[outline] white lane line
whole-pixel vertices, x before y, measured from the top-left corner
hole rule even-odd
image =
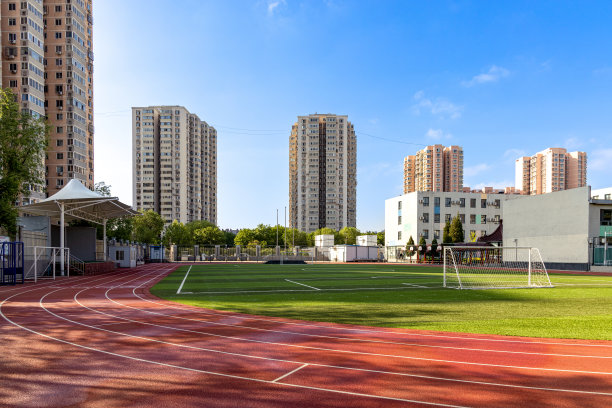
[[[402,283],[402,285],[406,285],[408,286],[421,288],[425,288],[429,289],[431,287],[419,285],[408,283]]]
[[[276,382],[280,380],[285,378],[290,375],[308,366],[310,364],[303,364],[303,365],[273,380],[271,382],[275,383]]]
[[[176,293],[176,294],[180,294],[184,284],[189,274],[192,267],[193,266],[190,266],[184,277],[184,278]]]
[[[285,279],[285,281],[286,281],[299,285],[307,287],[318,291],[321,290],[321,289],[308,285],[302,283],[296,282],[294,281],[289,279]]]
[[[332,368],[403,376],[455,382],[497,386],[513,388],[528,389],[586,394],[603,395],[612,395],[611,393],[537,387],[483,382],[417,375],[405,373],[389,372],[329,365],[314,363],[304,363],[303,366],[273,381],[251,378],[201,370],[154,361],[140,359],[126,355],[115,354],[104,350],[89,347],[48,336],[30,329],[21,326],[12,321],[2,314],[1,306],[4,302],[0,303],[0,315],[14,324],[31,332],[69,344],[104,353],[165,366],[227,377],[244,379],[253,381],[270,383],[275,382],[283,385],[309,389],[315,389],[332,392],[337,392],[345,394],[366,396],[376,398],[389,398],[370,394],[357,394],[345,391],[296,385],[288,383],[278,382],[282,378],[308,365],[326,368]],[[118,334],[122,336],[132,337],[159,343],[172,345],[183,348],[196,349],[230,355],[243,356],[249,358],[295,363],[298,364],[302,362],[241,354],[208,349],[199,347],[173,343],[104,329],[97,329],[99,330]],[[48,310],[42,303],[46,296],[58,290],[45,294],[38,304],[47,312],[60,318],[83,326],[95,328],[96,327],[68,319],[58,315]],[[73,299],[82,306],[97,313],[105,314],[110,316],[110,314],[98,311],[82,304],[77,300],[77,296],[85,290],[82,290],[74,295]],[[429,405],[441,405],[436,403],[417,401]],[[106,291],[107,295],[112,288]],[[115,316],[120,319],[125,319],[117,316]],[[407,400],[413,402],[418,402],[411,400]]]

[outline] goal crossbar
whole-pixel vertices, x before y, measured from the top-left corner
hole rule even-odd
[[[526,288],[553,287],[538,248],[526,247],[453,246],[444,248],[444,270],[443,283],[444,287],[463,289],[512,288]]]

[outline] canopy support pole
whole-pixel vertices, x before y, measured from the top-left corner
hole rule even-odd
[[[64,203],[59,203],[61,212],[60,215],[60,245],[61,249],[60,260],[60,270],[61,276],[64,276],[65,254],[64,248],[65,246],[65,223],[64,214],[65,210]]]
[[[107,259],[107,237],[106,233],[107,223],[107,219],[103,219],[103,257],[102,261],[106,261]]]

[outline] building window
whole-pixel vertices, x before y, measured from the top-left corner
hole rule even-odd
[[[439,207],[440,205],[440,197],[434,197],[434,205],[435,207]]]
[[[396,239],[401,240],[402,238],[402,232],[400,231],[398,231],[398,238]]]
[[[8,6],[8,10],[11,11],[15,11],[16,9],[16,3],[9,3]]]
[[[446,197],[445,200],[445,207],[451,207],[451,199],[450,197]]]
[[[612,226],[612,210],[609,210],[603,209],[601,210],[600,211],[600,225],[603,226]]]
[[[402,208],[402,202],[400,201],[398,201],[398,210],[401,210]]]
[[[429,197],[423,197],[423,206],[429,206]]]
[[[56,32],[55,34],[55,38],[57,39],[61,39],[62,37],[62,33],[60,32]]]
[[[424,229],[423,232],[422,236],[424,237],[422,238],[428,239],[429,237],[429,231],[428,229]]]
[[[57,153],[56,156],[57,159],[63,159],[63,153]]]
[[[401,225],[402,221],[402,217],[400,216],[398,216],[398,225]]]
[[[116,253],[116,260],[119,261],[123,261],[124,259],[124,251],[122,250],[117,250]]]
[[[423,213],[423,215],[422,219],[424,223],[429,223],[429,213]]]
[[[434,223],[440,223],[440,214],[434,214]]]
[[[462,224],[465,224],[465,214],[459,214],[459,217]]]
[[[460,207],[463,208],[465,207],[465,198],[460,198]]]
[[[476,215],[474,214],[470,214],[470,224],[475,224],[476,222]]]
[[[470,199],[470,208],[476,208],[476,200],[477,199],[474,198]]]
[[[9,18],[8,21],[8,25],[11,26],[15,26],[16,24],[16,19],[14,18]]]
[[[437,241],[440,237],[440,230],[434,230],[434,237]]]
[[[451,214],[445,214],[445,222],[451,222]]]
[[[487,204],[487,200],[485,199],[481,199],[481,208],[486,208]]]
[[[486,224],[487,222],[487,220],[486,215],[481,215],[481,224]]]

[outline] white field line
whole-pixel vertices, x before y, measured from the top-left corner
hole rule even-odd
[[[46,296],[57,291],[53,291],[46,294],[40,299],[39,304],[44,310],[53,315],[64,320],[83,326],[90,327],[98,330],[116,334],[123,336],[141,339],[152,342],[166,344],[189,349],[195,349],[217,353],[263,360],[302,364],[302,366],[272,381],[256,379],[252,378],[205,371],[191,368],[153,361],[148,361],[152,363],[157,364],[215,375],[261,382],[267,382],[310,389],[315,389],[311,387],[278,382],[281,379],[309,365],[324,368],[331,368],[393,375],[453,382],[486,385],[522,389],[527,389],[562,392],[597,395],[612,395],[612,393],[605,393],[593,391],[587,391],[525,386],[509,384],[503,384],[438,377],[411,374],[385,371],[364,369],[313,363],[306,363],[288,360],[279,359],[215,350],[175,343],[103,329],[92,326],[65,318],[54,313],[45,308],[42,302]],[[78,347],[82,347],[101,352],[141,361],[147,361],[127,356],[111,353],[103,350],[95,349],[77,344],[73,344]],[[80,305],[97,313],[113,316],[108,313],[98,311],[88,307],[79,302],[77,297],[84,289],[74,295],[73,300]],[[321,389],[319,390],[353,394],[353,393],[330,389]],[[362,395],[377,398],[387,398],[379,396],[367,394]],[[113,288],[109,288],[106,292],[107,298],[112,301],[108,296],[108,292]],[[432,405],[440,405],[434,403],[426,402],[422,403]],[[130,320],[118,316],[114,316],[123,320]],[[165,327],[159,325],[151,324],[152,326]],[[54,338],[43,334],[38,333],[46,337]],[[66,341],[57,339],[62,342],[71,343]],[[0,306],[0,314],[2,313],[1,307],[4,302]],[[25,328],[26,330],[34,332],[35,331]]]
[[[176,294],[180,294],[184,284],[189,274],[192,267],[193,266],[190,266],[183,279],[176,293]]]
[[[322,289],[317,288],[313,286],[312,286],[297,282],[294,281],[289,279],[283,279],[286,281],[299,285],[307,287],[318,291]]]
[[[235,340],[265,344],[270,344],[291,347],[352,354],[358,354],[415,360],[421,360],[471,365],[513,368],[532,370],[557,371],[562,372],[582,372],[584,371],[533,367],[511,366],[482,363],[477,363],[460,361],[431,359],[418,357],[393,355],[374,353],[350,351],[339,349],[332,349],[264,341],[262,340],[246,339],[241,337],[220,335],[198,330],[181,329],[170,326],[161,325],[129,319],[96,310],[81,304],[75,297],[75,301],[84,307],[95,312],[131,322],[179,331],[209,335],[213,337],[226,338]],[[203,320],[178,317],[161,313],[153,312],[123,304],[112,299],[108,295],[112,288],[107,290],[105,295],[108,300],[120,306],[137,310],[146,313],[164,316],[183,320],[209,323],[213,325],[218,325],[232,327],[249,328],[254,330],[286,334],[292,334],[313,337],[350,340],[358,342],[371,343],[379,343],[420,347],[449,349],[465,351],[472,351],[511,354],[538,355],[545,355],[561,357],[590,358],[599,359],[611,359],[612,357],[600,356],[569,355],[549,353],[519,352],[499,350],[478,349],[459,347],[428,345],[382,341],[375,341],[332,336],[316,335],[275,330],[256,328],[247,326],[228,324],[224,324]],[[588,372],[583,373],[588,373],[608,375],[612,375],[612,373]]]
[[[277,382],[302,369],[308,366],[310,364],[303,364],[303,365],[281,376],[271,381],[273,382]]]
[[[294,322],[287,320],[278,320],[274,318],[252,317],[245,314],[236,314],[244,320],[259,321],[285,324],[298,327],[332,329],[349,333],[368,334],[397,334],[407,336],[426,338],[435,338],[478,341],[494,343],[531,344],[557,345],[571,347],[593,347],[612,348],[612,344],[569,343],[554,341],[541,341],[534,338],[527,340],[515,340],[507,338],[487,338],[455,335],[433,334],[429,334],[419,333],[415,331],[403,332],[380,330],[374,328],[366,329],[356,329],[339,325],[332,327],[311,322],[306,323],[302,322]],[[183,305],[179,305],[168,302],[163,303],[144,298],[138,294],[133,290],[131,294],[145,302],[163,306],[171,309],[184,310],[188,310],[193,313],[208,316],[227,317],[229,313],[223,313],[209,309],[194,309]],[[337,337],[358,341],[366,341],[388,343],[384,341],[376,341],[341,337]],[[148,313],[159,314],[164,316],[172,316],[168,315],[152,312],[143,309],[133,308]],[[211,324],[221,324],[206,320],[188,319],[196,321],[207,322]],[[495,350],[486,350],[494,352],[515,353],[521,352],[515,352]],[[267,330],[248,326],[240,326],[254,329],[255,330]],[[319,336],[322,337],[328,337],[333,338],[333,336]],[[437,346],[425,346],[428,347],[439,347]],[[180,317],[173,316],[175,319]]]
[[[246,290],[224,291],[191,292],[183,292],[180,294],[226,294],[249,293],[273,293],[296,292],[312,292],[312,290],[290,289],[275,289],[273,290]],[[416,287],[405,287],[399,286],[397,287],[369,287],[347,288],[327,288],[323,289],[317,288],[316,290],[324,292],[329,291],[348,291],[371,290],[399,290],[416,289]],[[426,289],[441,288],[443,286],[421,287]],[[433,298],[431,299],[421,299],[424,300],[434,300]],[[308,286],[307,284],[302,286]],[[297,282],[292,282],[298,284]]]
[[[408,283],[402,283],[402,285],[406,285],[411,287],[422,288],[428,289],[431,287],[419,285]]]

